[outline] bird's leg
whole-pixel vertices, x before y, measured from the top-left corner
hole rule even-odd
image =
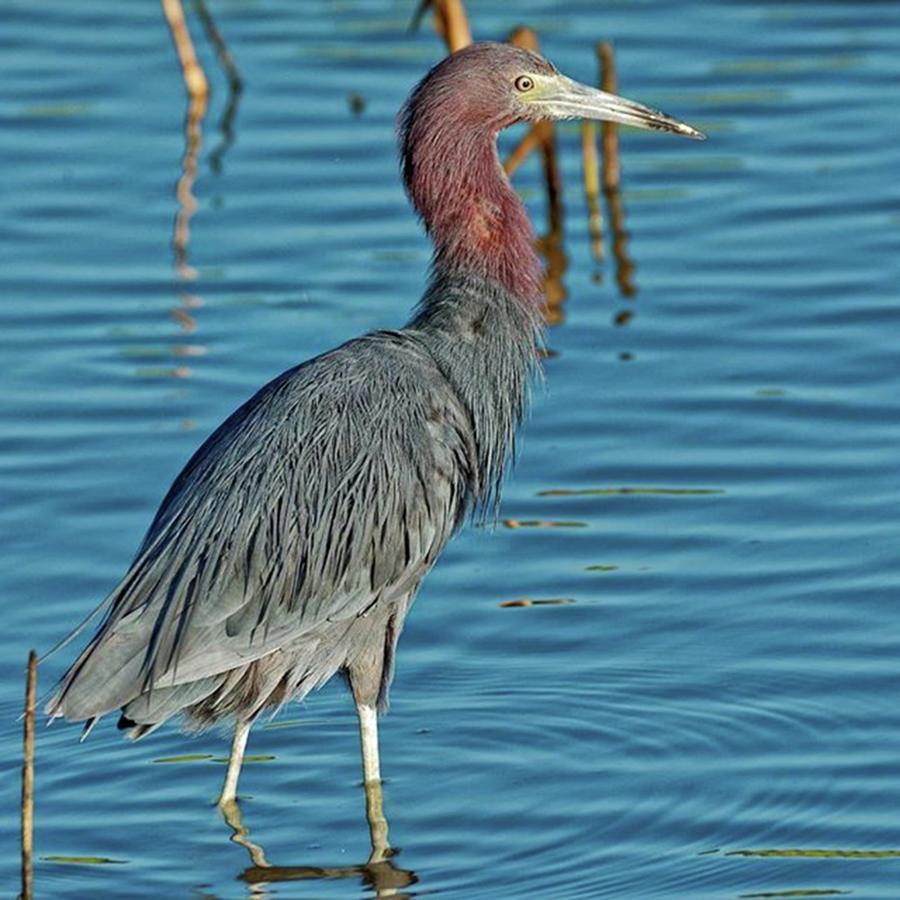
[[[377,713],[374,707],[363,704],[357,704],[357,710],[359,719],[364,783],[380,782],[381,778],[380,774]]]
[[[245,749],[251,727],[253,721],[245,721],[238,719],[235,724],[235,730],[226,774],[222,790],[216,805],[223,809],[227,806],[236,802],[236,791]]]
[[[366,794],[366,809],[372,848],[369,863],[383,862],[390,854],[390,846],[388,840],[388,826],[383,809],[383,797],[379,761],[377,712],[375,707],[357,702],[357,710],[359,719],[364,787]]]

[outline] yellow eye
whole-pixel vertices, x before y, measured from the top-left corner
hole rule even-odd
[[[530,91],[534,87],[534,83],[531,77],[523,75],[518,77],[515,82],[514,85],[517,91],[522,92]]]

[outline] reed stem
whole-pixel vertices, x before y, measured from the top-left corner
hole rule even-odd
[[[32,649],[29,654],[27,670],[24,715],[24,725],[21,810],[21,900],[32,900],[33,894],[33,825],[34,781],[35,708],[37,661],[37,653]]]

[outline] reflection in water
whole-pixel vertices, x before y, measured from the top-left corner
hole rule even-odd
[[[599,200],[600,182],[596,135],[596,125],[595,121],[584,119],[581,123],[582,156],[583,160],[583,184],[588,211],[588,226],[591,254],[594,260],[599,263],[603,261],[603,222]]]
[[[612,250],[616,268],[616,280],[622,297],[631,298],[638,292],[634,282],[635,265],[628,255],[627,241],[629,236],[624,224],[625,216],[620,187],[618,128],[616,123],[604,121],[602,125],[603,161],[603,188],[612,238]],[[619,93],[612,45],[608,42],[601,42],[597,48],[601,71],[601,90],[613,94]],[[616,324],[626,325],[630,317],[617,317]]]
[[[540,121],[533,124],[525,138],[503,166],[510,175],[533,147],[540,147],[547,197],[548,232],[537,240],[537,249],[546,261],[544,280],[548,325],[560,324],[564,318],[562,307],[567,295],[563,280],[568,263],[564,248],[563,228],[564,216],[562,204],[562,180],[558,163],[555,124],[550,121]],[[536,33],[528,27],[521,26],[513,30],[508,39],[511,44],[537,53],[541,52]]]
[[[198,206],[193,190],[198,168],[198,160],[203,140],[203,122],[208,108],[209,86],[206,76],[198,61],[186,24],[180,0],[163,0],[163,8],[181,64],[189,101],[185,122],[185,148],[182,156],[181,169],[175,192],[178,205],[173,228],[172,244],[175,270],[181,283],[179,292],[180,303],[171,313],[184,332],[191,333],[197,328],[192,310],[202,305],[202,298],[185,289],[185,284],[196,279],[198,273],[189,261],[190,221]],[[234,120],[237,113],[242,84],[236,65],[212,17],[203,0],[194,0],[194,7],[228,80],[229,96],[220,125],[222,138],[210,157],[210,166],[217,174],[222,168],[222,158],[234,140]],[[202,355],[206,349],[200,345],[177,345],[173,351],[177,357]],[[179,366],[174,373],[180,378],[191,374],[189,367]]]
[[[185,119],[185,148],[182,158],[181,173],[176,186],[176,196],[178,207],[174,222],[172,242],[175,269],[181,284],[179,291],[180,303],[171,313],[186,334],[194,331],[197,324],[191,311],[202,305],[202,298],[185,289],[185,284],[196,279],[198,271],[189,264],[190,221],[198,205],[193,193],[193,185],[196,177],[198,156],[202,143],[202,125],[207,107],[207,95],[190,94],[188,110]],[[176,354],[183,355],[180,348],[176,348]]]
[[[239,81],[235,83],[230,82],[229,94],[219,126],[221,137],[218,143],[210,152],[209,161],[211,170],[217,174],[221,174],[223,167],[223,159],[225,154],[234,142],[235,138],[234,124],[239,106],[242,86]]]
[[[368,780],[363,783],[366,794],[366,812],[370,835],[370,841],[372,849],[368,863],[373,864],[385,861],[393,854],[389,842],[388,823],[384,812],[382,782],[378,780]]]
[[[613,187],[604,186],[604,196],[606,200],[608,215],[612,237],[612,251],[616,267],[616,279],[621,295],[627,298],[635,297],[637,290],[634,280],[634,275],[636,268],[629,255],[627,246],[629,235],[625,228],[625,214],[619,184]],[[616,324],[626,324],[630,317],[626,317]]]
[[[251,896],[267,896],[266,886],[278,882],[308,880],[356,879],[377,897],[409,898],[413,895],[402,890],[417,883],[418,878],[415,872],[397,867],[392,860],[399,851],[389,848],[387,841],[388,826],[383,811],[382,787],[380,782],[367,782],[366,787],[366,805],[372,850],[368,860],[357,865],[328,867],[305,865],[274,865],[268,861],[264,849],[250,838],[249,829],[244,825],[238,803],[233,801],[221,807],[224,819],[232,831],[231,840],[245,848],[249,855],[251,864],[236,877],[248,885]]]
[[[537,241],[538,252],[544,257],[546,264],[544,275],[544,285],[547,307],[547,321],[550,326],[560,324],[564,319],[563,304],[567,296],[563,278],[568,267],[568,258],[565,252],[562,228],[562,217],[560,216],[556,227],[551,226],[550,230]]]
[[[163,0],[162,5],[181,65],[189,100],[185,121],[185,148],[182,156],[181,169],[175,192],[178,205],[173,228],[172,245],[174,256],[174,267],[182,286],[179,293],[181,303],[171,313],[186,334],[195,331],[196,323],[191,311],[202,304],[201,298],[185,290],[183,285],[197,278],[197,271],[189,264],[188,253],[190,234],[190,220],[198,206],[192,188],[196,177],[198,156],[202,143],[202,124],[206,113],[209,93],[208,81],[198,61],[186,24],[180,0]],[[190,375],[190,368],[180,367],[182,377]],[[175,349],[176,355],[183,355],[180,348]]]
[[[194,0],[194,8],[204,27],[207,37],[215,49],[218,60],[226,76],[229,87],[229,94],[220,124],[221,140],[211,152],[209,161],[212,171],[218,174],[222,171],[222,161],[225,154],[234,141],[234,123],[238,110],[243,84],[235,62],[204,0]]]
[[[545,259],[544,284],[547,308],[547,320],[549,325],[560,324],[564,318],[562,306],[567,296],[563,278],[568,267],[568,260],[564,247],[562,195],[561,178],[557,161],[555,128],[551,122],[541,122],[540,136],[543,166],[547,188],[548,230],[538,241],[538,249]]]

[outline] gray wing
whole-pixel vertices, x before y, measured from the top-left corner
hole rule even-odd
[[[430,356],[402,332],[380,332],[351,342],[276,378],[227,419],[195,454],[169,490],[130,569],[111,596],[109,612],[94,638],[69,670],[48,710],[74,720],[92,717],[120,707],[147,689],[188,683],[241,666],[313,631],[318,626],[364,614],[374,604],[408,596],[427,572],[463,516],[469,496],[478,489],[470,418]]]

